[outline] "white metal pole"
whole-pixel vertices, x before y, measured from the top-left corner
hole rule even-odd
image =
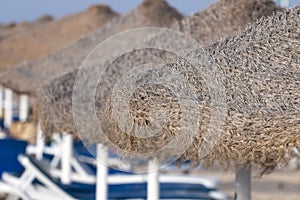
[[[97,147],[97,173],[96,192],[96,200],[107,200],[108,198],[108,169],[107,165],[108,161],[108,148],[101,144],[98,144]]]
[[[40,125],[40,123],[38,123],[36,137],[36,156],[37,160],[42,160],[43,156],[43,152],[45,144],[43,135]]]
[[[3,118],[3,96],[4,98],[3,92],[3,88],[0,84],[0,118],[4,119]]]
[[[235,199],[238,200],[251,200],[251,166],[250,164],[246,166],[239,169],[236,173],[236,194]]]
[[[72,135],[64,133],[63,135],[63,139],[62,152],[61,150],[62,156],[61,165],[62,169],[61,176],[61,182],[64,184],[70,184],[71,182],[72,167],[71,165],[73,153],[73,140]]]
[[[13,96],[12,90],[11,90],[7,88],[5,90],[5,110],[4,108],[5,112],[4,123],[5,128],[9,128],[12,122],[13,118],[13,99],[12,94]]]
[[[29,107],[29,99],[28,95],[20,95],[20,99],[19,112],[19,118],[21,122],[23,122],[27,120],[28,119]]]
[[[159,163],[157,159],[152,159],[151,161],[150,159],[148,166],[149,164],[148,170],[149,168],[148,177],[147,194],[147,200],[158,200],[160,196],[160,191],[159,174]]]

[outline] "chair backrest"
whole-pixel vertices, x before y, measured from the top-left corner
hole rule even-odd
[[[49,171],[49,166],[47,166],[45,162],[39,161],[32,157],[28,157],[32,166],[34,166],[39,173],[49,182],[51,183],[53,187],[59,188],[65,195],[68,195],[73,198],[78,199],[95,199],[95,188],[96,188],[94,184],[85,184],[72,182],[71,184],[66,185],[61,183],[60,179],[52,177]],[[44,184],[41,180],[38,181],[40,181]]]
[[[74,144],[73,154],[76,159],[81,160],[78,158],[83,158],[83,157],[95,159],[96,151],[96,144],[90,144],[89,146],[85,146],[83,142],[79,141],[75,141]],[[88,164],[89,163],[80,162],[82,167],[90,174],[96,174],[96,167],[97,166]],[[115,174],[134,174],[126,171],[128,170],[117,170],[118,166],[114,167],[116,168],[109,167],[109,173],[110,175]],[[118,160],[118,158],[116,154],[110,151],[109,152],[109,157],[112,161],[114,158],[117,162]],[[122,161],[120,159],[120,163],[116,163],[121,165],[121,163]]]
[[[27,144],[27,142],[25,141],[13,139],[6,138],[4,139],[0,139],[0,177],[1,177],[3,172],[7,172],[11,173],[20,174],[22,173],[24,169],[20,163],[18,162],[17,158],[19,154],[24,154]]]

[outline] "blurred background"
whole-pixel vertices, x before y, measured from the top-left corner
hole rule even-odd
[[[6,23],[28,21],[32,21],[41,16],[42,15],[48,14],[56,18],[62,17],[67,14],[82,11],[94,4],[104,3],[110,6],[111,8],[120,13],[124,13],[127,12],[142,2],[142,0],[128,0],[124,1],[116,0],[80,0],[64,1],[58,0],[44,1],[28,0],[24,1],[16,0],[1,0],[0,13],[0,23]],[[176,8],[181,12],[189,15],[202,9],[205,8],[217,0],[184,0],[186,1],[178,0],[168,0],[169,3]],[[291,7],[299,4],[300,0],[290,0],[289,3]]]

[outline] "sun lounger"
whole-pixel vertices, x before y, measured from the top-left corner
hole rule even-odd
[[[24,156],[19,156],[18,159],[25,169],[24,173],[19,178],[8,174],[3,174],[3,182],[0,183],[0,189],[27,200],[32,199],[42,199],[54,199],[95,199],[95,184],[89,184],[73,183],[69,185],[65,185],[60,182],[60,180],[51,176],[46,166],[40,162],[32,158]],[[223,200],[225,196],[213,187],[206,187],[209,186],[213,186],[210,181],[207,181],[206,185],[198,183],[196,178],[191,177],[187,178],[175,176],[160,176],[161,199],[215,199],[212,197],[218,197]],[[146,199],[146,187],[147,189],[146,180],[147,180],[146,175],[122,175],[110,176],[108,180],[109,184],[109,199]],[[202,183],[206,183],[204,179]]]

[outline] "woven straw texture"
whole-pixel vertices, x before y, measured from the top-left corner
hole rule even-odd
[[[196,161],[202,161],[209,165],[217,161],[227,164],[233,163],[240,165],[250,161],[265,167],[273,167],[279,164],[284,164],[288,161],[291,154],[291,147],[299,147],[299,139],[298,135],[300,126],[299,105],[299,71],[300,57],[299,49],[300,45],[299,34],[299,6],[290,11],[278,13],[270,17],[259,20],[244,31],[225,38],[209,46],[204,49],[212,65],[217,66],[225,91],[227,109],[224,124],[221,128],[221,134],[212,150],[205,158],[199,159],[198,151],[206,137],[212,110],[210,106],[211,101],[205,82],[195,70],[194,66],[188,64],[185,59],[179,57],[166,65],[181,72],[188,77],[190,84],[196,88],[197,94],[202,101],[198,102],[201,115],[200,127],[193,143],[183,156],[182,160],[189,159]],[[111,82],[130,67],[132,60],[141,64],[154,58],[158,61],[163,61],[170,56],[164,52],[154,52],[158,56],[148,55],[149,51],[136,51],[131,54],[121,57],[116,61],[107,75],[107,80],[101,84],[107,86],[108,91],[97,91],[96,104],[102,127],[110,140],[128,152],[145,152],[164,145],[174,136],[176,128],[180,128],[180,106],[174,94],[160,86],[146,88],[142,91],[138,91],[133,95],[130,107],[135,123],[148,125],[147,112],[152,105],[164,105],[167,112],[172,120],[165,127],[160,136],[151,141],[133,137],[121,131],[111,115],[112,106],[110,96]],[[72,90],[76,73],[74,72],[58,78],[43,87],[39,94],[38,101],[36,108],[46,134],[65,131],[76,133],[71,111]],[[94,142],[105,142],[103,136],[93,134],[96,127],[90,127],[88,121],[81,122],[85,125],[86,137]],[[199,56],[203,51],[195,50],[190,56]],[[204,74],[208,67],[203,64],[200,68]],[[139,98],[146,92],[148,98]],[[139,60],[135,58],[143,58]]]
[[[199,130],[192,144],[182,157],[183,160],[201,161],[211,166],[216,160],[226,165],[232,163],[239,165],[243,165],[250,161],[260,166],[270,168],[287,163],[292,155],[292,148],[300,146],[300,112],[299,108],[300,88],[300,73],[299,69],[300,61],[300,6],[290,11],[261,20],[242,32],[219,41],[206,48],[204,52],[200,50],[195,50],[189,55],[199,57],[206,52],[210,62],[204,62],[197,67],[190,65],[188,61],[180,57],[165,65],[171,68],[183,72],[189,82],[197,91],[199,110],[201,114]],[[109,100],[105,107],[106,112],[98,116],[102,121],[104,131],[113,142],[119,147],[126,150],[127,154],[150,152],[166,145],[176,133],[176,129],[185,128],[180,126],[181,112],[180,104],[175,95],[163,86],[160,85],[142,88],[132,95],[130,103],[130,112],[132,116],[132,123],[146,126],[150,124],[149,110],[158,105],[163,107],[168,116],[169,121],[159,135],[150,139],[144,139],[133,136],[131,132],[122,131],[112,115],[113,101]],[[219,75],[212,75],[214,80],[220,81],[219,85],[224,87],[224,94],[215,94],[224,96],[226,103],[226,113],[222,127],[211,127],[213,132],[220,131],[221,135],[217,138],[211,138],[208,132],[212,117],[212,113],[219,110],[217,105],[212,106],[212,100],[207,83],[201,74],[209,74],[211,66],[216,66]],[[206,140],[216,140],[216,144],[204,158],[199,159],[199,151]],[[90,134],[94,141],[103,141],[103,136]],[[167,153],[176,155],[176,150]],[[107,96],[99,91],[100,97]],[[99,106],[98,110],[104,109]],[[201,73],[197,72],[200,68]]]
[[[45,91],[39,92],[39,97],[41,100],[36,107],[44,124],[44,127],[48,127],[44,132],[66,131],[75,133],[75,131],[71,109],[71,99],[74,81],[77,71],[75,71],[60,77],[45,86]],[[234,5],[241,9],[249,8],[249,2],[252,2],[252,9],[255,8],[252,12],[257,10],[254,5],[259,4],[263,8],[268,8],[266,9],[259,9],[262,13],[258,16],[265,15],[270,15],[270,9],[267,5],[273,8],[273,12],[279,9],[273,4],[275,3],[270,4],[270,1],[259,1],[255,0],[247,1],[242,0],[236,1],[238,3],[232,3],[232,1],[228,1],[228,5],[225,7],[227,1],[220,0],[214,5],[203,11],[198,13],[193,17],[188,17],[184,19],[180,23],[183,26],[191,25],[197,27],[183,28],[188,30],[197,29],[198,24],[202,24],[213,25],[207,23],[214,19],[217,8],[228,11]],[[129,66],[133,64],[135,65],[143,61],[143,63],[158,61],[162,61],[166,58],[166,54],[162,55],[158,53],[151,56],[143,57],[143,54],[139,55],[137,54],[128,56],[128,60],[124,61],[125,57],[122,61],[124,65]],[[224,33],[214,32],[210,36],[211,39],[217,39]],[[202,39],[197,35],[197,31],[194,31],[193,38],[198,38],[198,42],[205,43],[206,38]],[[156,43],[156,36],[146,42],[150,44]],[[157,37],[164,37],[167,41],[171,37],[163,34]],[[243,27],[250,21],[255,19],[247,19]],[[209,18],[202,19],[202,17],[207,15],[211,17]],[[175,29],[179,23],[178,22],[173,25]],[[232,28],[231,32],[235,31],[236,27]],[[191,21],[194,23],[184,23],[187,21]],[[212,29],[207,26],[205,30]],[[231,23],[225,23],[226,26]],[[239,21],[237,17],[235,21]],[[240,20],[244,22],[244,18]],[[199,34],[203,33],[199,30]],[[45,107],[43,105],[45,99]],[[240,5],[245,4],[244,7]],[[245,12],[249,12],[248,10],[244,11]],[[170,39],[176,39],[175,37]],[[76,52],[74,51],[74,57]]]
[[[264,16],[268,16],[272,14],[275,10],[283,10],[276,6],[273,0],[219,0],[214,4],[204,10],[194,14],[193,16],[184,18],[183,20],[175,24],[173,28],[190,36],[199,42],[206,44],[208,44],[216,40],[216,39],[224,37],[238,31],[244,30],[249,23],[252,23]]]

